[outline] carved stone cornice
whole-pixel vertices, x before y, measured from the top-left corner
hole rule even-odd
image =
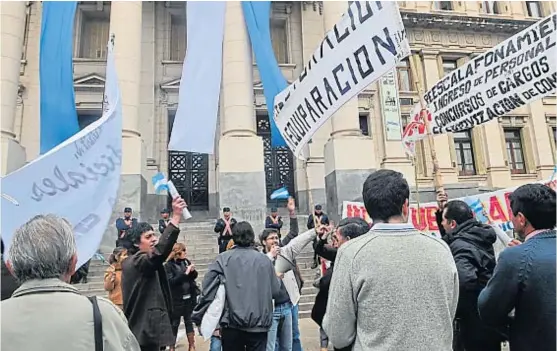
[[[494,17],[470,16],[465,14],[461,14],[449,12],[445,13],[426,13],[407,11],[401,9],[401,15],[404,25],[408,28],[417,27],[424,28],[449,29],[467,31],[497,32],[502,33],[516,33],[528,27],[537,21],[533,19],[516,19],[501,17],[502,18]]]
[[[322,15],[323,13],[323,5],[322,1],[302,1],[302,10],[306,12],[307,8],[312,8],[314,12],[315,11],[319,11],[319,14]]]

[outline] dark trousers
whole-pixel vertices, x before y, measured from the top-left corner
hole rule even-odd
[[[176,338],[180,322],[183,317],[184,320],[185,327],[187,333],[193,333],[194,331],[193,323],[191,317],[194,307],[194,302],[191,298],[186,300],[176,301],[173,302],[173,310],[171,320],[172,331],[176,342]]]
[[[140,347],[141,351],[160,351],[161,349],[161,347],[157,345],[140,345]],[[163,351],[166,348],[162,348]]]
[[[485,328],[479,328],[475,326],[460,325],[460,339],[462,346],[465,351],[501,351],[501,340],[498,335]]]
[[[222,351],[265,351],[267,344],[267,332],[257,333],[253,333],[230,328],[221,328],[222,342]]]

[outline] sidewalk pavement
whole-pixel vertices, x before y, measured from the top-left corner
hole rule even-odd
[[[319,343],[320,339],[318,326],[309,318],[299,319],[300,330],[303,349],[305,351],[320,351],[320,347]],[[204,342],[202,337],[196,335],[196,351],[209,351],[210,340]],[[177,351],[188,351],[188,345],[185,337],[180,340],[178,344]],[[332,350],[332,347],[329,349]]]

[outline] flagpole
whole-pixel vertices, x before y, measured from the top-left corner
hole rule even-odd
[[[417,223],[420,224],[420,198],[419,193],[418,174],[416,165],[417,161],[417,157],[415,155],[412,159],[413,167],[414,167],[415,181],[415,190],[417,206]]]
[[[439,170],[439,165],[436,153],[433,137],[430,132],[429,123],[427,116],[427,107],[423,97],[424,93],[417,72],[419,66],[417,63],[418,58],[416,54],[412,54],[409,59],[410,67],[411,72],[415,88],[418,93],[419,98],[421,107],[420,116],[424,123],[427,135],[428,144],[430,149],[431,157],[433,163],[434,183],[435,188],[437,193],[444,193],[443,180],[442,176]]]
[[[315,230],[317,230],[317,222],[314,208],[313,199],[310,188],[309,176],[308,171],[308,159],[304,160],[304,166],[306,182],[306,189],[308,196],[308,200],[310,207],[310,212],[313,219],[314,225]]]
[[[106,79],[105,82],[103,86],[102,106],[101,118],[103,114],[104,114],[107,101],[106,92]],[[111,33],[110,38],[110,42],[112,45],[113,48],[115,44],[115,34],[113,33]],[[107,46],[107,60],[108,58],[108,50],[110,49],[108,45]]]

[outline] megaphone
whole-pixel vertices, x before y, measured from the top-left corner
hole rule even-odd
[[[317,235],[316,231],[313,228],[299,235],[293,239],[285,246],[281,248],[281,252],[277,257],[275,264],[275,271],[278,273],[285,273],[295,268],[294,260],[302,251],[305,247],[316,239]]]

